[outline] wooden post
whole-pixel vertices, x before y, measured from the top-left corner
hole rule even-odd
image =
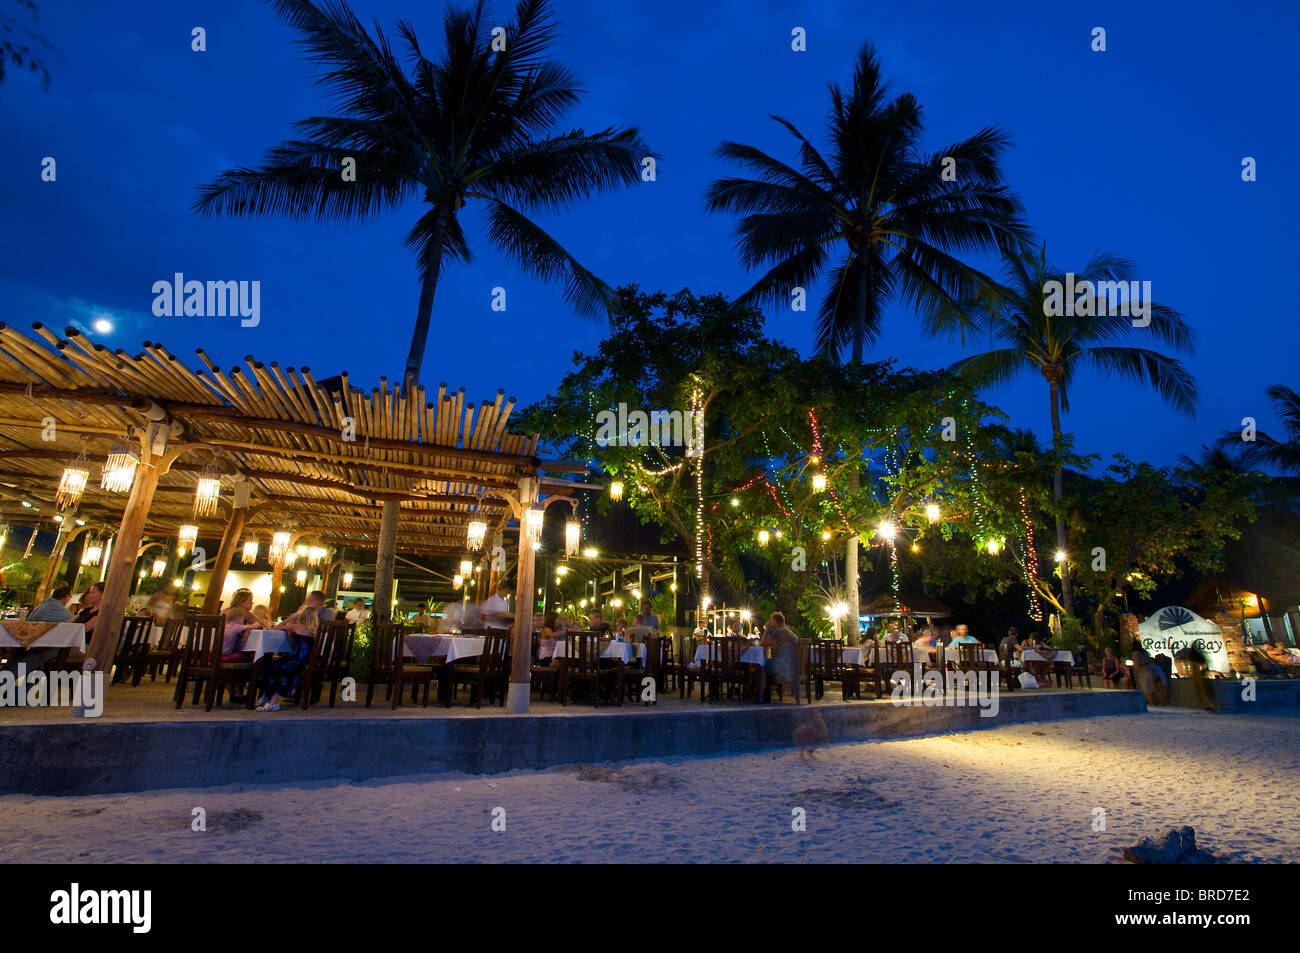
[[[219,612],[221,608],[222,592],[228,572],[243,531],[248,513],[247,507],[237,507],[232,508],[231,516],[223,535],[203,605],[203,614],[210,615]]]
[[[134,480],[112,552],[92,640],[87,653],[87,661],[94,660],[96,670],[107,674],[112,665],[120,632],[121,621],[126,607],[132,576],[145,522],[159,479],[159,469],[152,463],[143,462],[138,465]]]
[[[519,515],[520,527],[518,547],[515,613],[512,641],[512,664],[507,699],[507,711],[511,713],[524,713],[528,712],[530,697],[531,637],[535,579],[535,548],[524,530],[524,518],[522,510]],[[522,477],[519,486],[519,503],[525,511],[534,501],[535,483],[532,477]]]
[[[65,515],[64,519],[59,523],[59,529],[46,565],[41,582],[35,594],[33,605],[36,605],[48,598],[58,573],[58,568],[63,558],[68,542],[72,535],[70,527],[75,527],[74,512]]]
[[[268,615],[272,621],[278,616],[281,594],[280,590],[282,583],[284,564],[284,556],[272,560],[271,587],[268,608]]]
[[[394,588],[394,567],[400,509],[399,502],[385,499],[383,503],[380,535],[376,558],[373,608],[377,621],[387,621],[391,618]]]

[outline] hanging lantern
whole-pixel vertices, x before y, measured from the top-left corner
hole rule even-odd
[[[127,443],[119,441],[112,446],[101,471],[101,488],[109,492],[127,493],[131,488],[139,461],[138,453]]]
[[[472,573],[473,565],[472,561],[469,559],[463,559],[460,563],[459,569],[462,576],[467,577]]]
[[[986,544],[987,551],[992,555],[996,556],[1000,552],[1001,546],[1000,540],[996,539],[989,539]]]
[[[819,493],[825,490],[827,485],[827,479],[824,473],[816,473],[812,479],[812,486],[814,491]]]
[[[472,552],[482,548],[487,529],[486,523],[476,520],[469,523],[467,529],[467,541],[468,547]]]
[[[282,558],[288,549],[291,538],[291,533],[287,530],[280,530],[273,534],[269,552],[269,560],[273,563]]]
[[[178,531],[178,547],[181,556],[186,551],[195,545],[199,531],[197,526],[187,524],[180,527]]]
[[[308,554],[309,564],[314,567],[319,566],[327,552],[326,548],[313,546],[309,548]]]
[[[99,566],[103,553],[103,548],[101,543],[96,539],[90,541],[83,550],[82,556],[81,565],[86,566]]]
[[[453,578],[453,589],[459,591],[463,584],[463,576],[457,573]]]
[[[242,555],[242,563],[247,564],[251,564],[256,562],[259,554],[259,543],[256,539],[247,541],[243,544]]]
[[[760,530],[757,537],[760,546],[766,546],[770,539],[770,533],[766,530]]]
[[[151,576],[156,578],[162,576],[166,569],[167,565],[165,560],[160,559],[154,561],[151,568]]]
[[[307,570],[303,569],[299,569],[296,573],[295,578],[296,584],[301,587],[306,585],[307,579]]]
[[[214,464],[205,466],[196,484],[193,514],[196,518],[210,517],[216,513],[221,487],[220,472]]]
[[[610,483],[609,490],[610,496],[612,500],[617,501],[621,500],[624,490],[624,485],[619,481],[616,480]]]
[[[287,549],[284,554],[284,567],[287,568],[293,566],[296,562],[298,558],[298,554],[292,549]]]
[[[83,450],[64,470],[58,488],[56,499],[56,507],[60,510],[66,510],[74,508],[80,501],[88,482],[89,468],[86,452]]]
[[[940,509],[937,504],[931,503],[926,506],[926,515],[929,522],[933,523],[939,520],[940,516]]]
[[[540,539],[542,531],[544,511],[541,507],[534,506],[529,508],[525,513],[524,527],[526,538],[530,541],[535,543]]]
[[[576,556],[579,552],[581,537],[581,522],[574,516],[570,516],[566,522],[565,533],[565,551],[567,556]]]
[[[340,585],[341,588],[347,589],[351,587],[353,580],[353,572],[350,566],[343,573]]]

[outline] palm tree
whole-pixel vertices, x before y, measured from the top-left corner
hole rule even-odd
[[[932,154],[922,154],[918,145],[923,126],[921,107],[910,93],[890,99],[873,45],[867,44],[859,51],[849,91],[830,83],[829,156],[824,156],[790,120],[772,116],[798,140],[799,169],[752,146],[726,141],[716,152],[750,170],[756,178],[720,178],[707,190],[707,208],[740,216],[738,249],[746,268],[769,267],[740,301],[786,303],[794,288],[806,288],[828,272],[830,280],[821,301],[817,329],[819,349],[837,355],[851,342],[851,361],[861,362],[865,344],[879,335],[883,306],[894,298],[909,303],[930,331],[966,326],[960,303],[974,296],[985,277],[955,256],[995,248],[1006,251],[1027,238],[1020,201],[1004,186],[998,158],[1009,139],[991,126]],[[850,605],[857,605],[857,535],[848,540],[846,567]],[[860,488],[856,470],[850,472],[850,490]]]
[[[470,250],[458,216],[469,201],[482,202],[488,240],[529,274],[563,283],[565,300],[581,314],[599,317],[612,299],[611,290],[530,218],[529,213],[563,210],[587,195],[640,181],[641,160],[650,154],[635,128],[549,134],[559,118],[577,103],[581,90],[568,69],[545,56],[557,33],[547,0],[518,0],[514,19],[495,38],[483,3],[445,13],[443,51],[436,61],[425,57],[410,23],[398,23],[405,67],[378,26],[372,36],[342,0],[271,0],[278,15],[299,33],[298,45],[326,68],[322,81],[335,100],[336,114],[303,119],[294,125],[299,136],[272,148],[259,168],[230,170],[200,190],[194,209],[203,214],[274,214],[326,222],[359,222],[417,199],[425,206],[406,237],[421,273],[421,291],[404,375],[409,385],[419,377],[438,280],[448,263],[470,261]],[[376,606],[386,606],[390,598],[398,503],[385,501],[376,580]]]
[[[967,305],[972,318],[1005,346],[970,357],[954,365],[957,372],[987,384],[1008,381],[1025,369],[1037,369],[1048,383],[1055,456],[1054,495],[1057,508],[1057,542],[1059,551],[1068,553],[1063,498],[1064,455],[1060,420],[1062,411],[1069,412],[1068,390],[1076,372],[1085,365],[1106,375],[1125,377],[1150,386],[1170,405],[1181,412],[1194,413],[1197,386],[1180,360],[1151,349],[1116,343],[1136,333],[1146,333],[1178,351],[1190,351],[1195,334],[1179,313],[1166,306],[1149,302],[1151,323],[1139,332],[1127,314],[1090,315],[1048,313],[1066,310],[1052,306],[1050,282],[1066,283],[1066,275],[1049,265],[1044,248],[1025,248],[1004,258],[1007,274],[1006,284],[992,284]],[[1131,281],[1132,263],[1106,253],[1095,255],[1074,278],[1075,282]],[[1069,574],[1062,565],[1062,604],[1067,615],[1074,615]],[[1114,311],[1099,299],[1097,307],[1072,310]]]
[[[1262,431],[1255,432],[1253,441],[1247,441],[1239,431],[1227,431],[1216,441],[1215,453],[1224,453],[1248,465],[1270,468],[1285,476],[1300,476],[1300,393],[1285,385],[1277,384],[1267,387],[1266,394],[1283,425],[1283,437],[1278,439]]]

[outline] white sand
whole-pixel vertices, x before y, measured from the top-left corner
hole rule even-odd
[[[1300,855],[1300,833],[1292,823],[1300,773],[1300,716],[1242,716],[1166,711],[1138,715],[1024,724],[930,738],[830,745],[803,764],[794,750],[519,772],[494,776],[440,775],[350,783],[259,785],[93,797],[0,796],[0,860],[12,862],[219,862],[223,861],[432,862],[662,861],[1112,862],[1137,839],[1189,823],[1196,829],[1199,845],[1232,861],[1294,862]],[[207,809],[208,831],[190,830],[194,807]],[[807,831],[791,831],[792,808],[806,811]],[[491,810],[504,807],[506,831],[493,832]],[[1094,808],[1105,809],[1105,831],[1093,831]],[[257,819],[225,823],[235,812],[255,812]]]

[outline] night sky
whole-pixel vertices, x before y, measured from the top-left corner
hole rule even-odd
[[[995,124],[1014,138],[1004,166],[1052,260],[1065,270],[1103,249],[1132,258],[1157,300],[1183,311],[1199,335],[1190,361],[1202,394],[1196,419],[1176,414],[1149,391],[1088,376],[1075,382],[1067,424],[1082,450],[1171,463],[1249,415],[1276,429],[1263,393],[1269,383],[1295,384],[1290,365],[1300,336],[1289,288],[1300,253],[1295,171],[1298,15],[1294,3],[858,3],[664,2],[637,4],[560,0],[562,35],[553,55],[576,72],[589,92],[562,128],[634,124],[661,156],[658,181],[596,198],[542,223],[606,282],[738,295],[753,281],[736,260],[732,219],[703,211],[706,184],[737,169],[711,154],[723,138],[747,142],[794,162],[793,140],[766,115],[785,115],[820,145],[830,80],[848,85],[853,57],[865,39],[876,43],[895,92],[912,91],[925,107],[927,150]],[[402,368],[416,308],[419,282],[402,238],[420,210],[417,204],[358,228],[258,219],[204,219],[189,212],[197,188],[231,166],[256,164],[298,118],[328,113],[327,102],[287,28],[256,0],[101,3],[40,0],[38,30],[52,42],[50,88],[12,71],[0,90],[0,320],[26,330],[32,322],[86,328],[102,313],[116,325],[101,343],[136,353],[142,341],[160,341],[193,367],[200,346],[226,367],[250,354],[327,377],[342,370],[367,389]],[[489,247],[471,206],[464,220],[476,261],[449,271],[438,290],[423,380],[464,388],[476,403],[503,388],[524,405],[549,393],[568,369],[572,351],[594,349],[603,328],[569,313],[558,289],[526,278]],[[178,271],[198,280],[261,280],[261,325],[242,329],[237,318],[154,318],[151,286]],[[925,368],[947,365],[973,348],[923,338],[911,313],[895,307],[871,356]],[[391,32],[398,19],[412,20],[430,56],[441,41],[442,2],[356,0],[353,9]],[[987,394],[1021,425],[1049,435],[1046,385],[1030,376]],[[815,307],[804,315],[768,310],[767,333],[811,353]],[[791,52],[790,33],[798,25],[807,30],[808,52]],[[490,310],[494,286],[507,288],[508,312]],[[207,52],[191,52],[190,30],[207,30]],[[1244,156],[1258,161],[1258,182],[1241,181]],[[57,182],[41,182],[41,160],[57,159]],[[1089,49],[1096,25],[1107,29],[1107,52]]]

